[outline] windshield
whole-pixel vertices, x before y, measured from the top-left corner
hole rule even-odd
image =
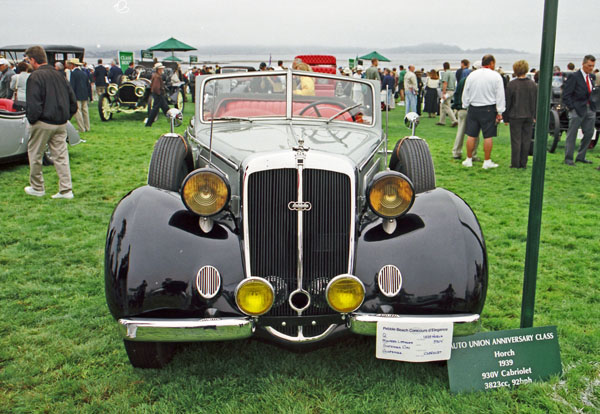
[[[374,121],[373,116],[373,89],[371,84],[358,81],[349,77],[344,78],[313,75],[309,72],[301,75],[295,72],[291,75],[291,83],[288,83],[288,72],[269,72],[255,76],[242,75],[233,77],[216,77],[208,79],[203,85],[201,107],[203,121],[220,120],[249,120],[261,118],[285,118],[290,112],[293,119],[303,118],[321,119],[327,122],[346,122],[372,125]],[[291,111],[287,109],[288,95],[291,95]]]

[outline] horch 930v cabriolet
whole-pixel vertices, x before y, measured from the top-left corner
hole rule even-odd
[[[162,135],[156,142],[149,166],[148,185],[133,190],[119,202],[110,220],[105,249],[105,284],[108,307],[118,323],[130,362],[137,367],[161,367],[172,357],[175,342],[222,341],[255,337],[295,348],[338,340],[347,334],[375,335],[378,321],[407,318],[426,326],[443,321],[469,326],[476,324],[485,301],[488,275],[486,250],[482,232],[474,213],[460,197],[436,185],[432,159],[426,142],[413,134],[398,141],[389,155],[379,100],[379,82],[319,73],[290,70],[201,76],[197,79],[195,114],[183,136],[173,132]],[[417,114],[406,119],[414,126]]]

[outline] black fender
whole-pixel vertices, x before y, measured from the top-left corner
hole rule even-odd
[[[355,274],[364,283],[366,291],[365,300],[359,311],[373,313],[417,314],[440,313],[481,313],[485,300],[488,277],[487,253],[481,228],[472,210],[460,197],[442,188],[437,189],[417,195],[414,205],[408,213],[397,220],[397,229],[390,235],[383,230],[381,218],[362,227],[357,240]],[[400,293],[392,298],[385,297],[379,290],[377,280],[379,269],[388,264],[398,266],[402,276],[402,287]]]
[[[139,315],[158,310],[170,312],[175,316],[204,317],[207,307],[217,307],[223,314],[240,315],[233,298],[235,287],[244,277],[242,254],[239,237],[234,226],[216,221],[213,228],[208,234],[200,230],[198,217],[186,209],[178,193],[159,189],[149,186],[145,186],[136,189],[125,196],[116,207],[109,224],[105,248],[105,289],[108,306],[112,315],[116,318]],[[211,302],[200,297],[195,287],[195,280],[199,269],[206,265],[213,265],[221,272],[223,292]]]

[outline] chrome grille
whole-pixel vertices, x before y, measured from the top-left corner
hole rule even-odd
[[[379,271],[378,278],[378,285],[381,291],[385,296],[392,297],[396,295],[400,292],[402,284],[402,278],[400,270],[396,266],[392,265],[386,265]]]
[[[137,103],[138,99],[139,99],[135,94],[135,85],[131,84],[124,84],[119,87],[119,100],[124,103]]]
[[[338,275],[348,272],[352,210],[350,180],[347,175],[331,171],[311,169],[304,169],[303,174],[303,200],[310,202],[312,206],[311,210],[303,212],[303,288],[309,290],[312,297],[311,306],[302,313],[303,315],[334,314],[334,310],[317,306],[320,302],[314,295],[322,292],[314,292],[315,286],[322,286],[323,290],[329,280]],[[288,202],[297,200],[297,169],[290,168],[259,171],[248,176],[248,223],[250,271],[252,276],[271,277],[281,278],[288,289],[288,293],[297,288],[297,233],[297,212],[288,209]],[[287,301],[271,309],[267,316],[297,316]],[[328,327],[312,326],[305,328],[305,335],[314,336],[324,331]],[[275,327],[278,331],[295,337],[296,332],[295,328]]]
[[[221,277],[219,271],[215,267],[211,266],[203,266],[198,272],[196,279],[196,288],[199,293],[203,297],[207,299],[213,298],[218,292],[220,288],[221,284]]]

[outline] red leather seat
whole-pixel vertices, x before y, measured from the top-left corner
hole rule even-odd
[[[279,116],[284,116],[286,103],[282,101],[238,100],[229,100],[220,105],[215,117],[256,117]],[[325,103],[317,105],[317,108],[322,117],[329,117],[339,112],[343,108],[334,104]],[[293,114],[298,115],[311,102],[299,102],[295,101],[293,104]],[[350,114],[344,113],[335,120],[341,120],[349,122],[354,122]],[[309,109],[302,115],[308,117],[318,117],[314,109]]]
[[[13,105],[14,104],[13,100],[9,99],[2,98],[1,100],[0,98],[0,110],[8,111],[9,112],[16,112]]]

